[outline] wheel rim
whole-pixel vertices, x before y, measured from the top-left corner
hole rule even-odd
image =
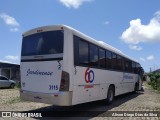
[[[110,90],[109,93],[109,101],[112,101],[113,99],[113,90]]]

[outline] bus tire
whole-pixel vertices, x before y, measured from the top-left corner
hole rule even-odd
[[[111,103],[113,102],[115,95],[115,89],[113,85],[110,85],[108,89],[107,98],[106,99],[107,105],[113,104]]]
[[[133,93],[136,93],[138,87],[138,83],[135,83],[135,85]]]

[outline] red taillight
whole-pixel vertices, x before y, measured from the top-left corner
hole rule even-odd
[[[62,71],[61,79],[60,90],[61,91],[69,91],[69,73],[68,73],[64,71]]]

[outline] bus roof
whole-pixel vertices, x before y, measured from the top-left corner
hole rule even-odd
[[[65,25],[61,24],[63,25],[54,25],[44,26],[33,29],[30,30],[23,33],[23,36],[26,36],[32,34],[37,33],[37,29],[38,30],[44,29],[42,30],[45,31],[55,30],[53,29],[57,30],[61,30],[65,29],[63,30],[67,29],[72,31],[73,33],[73,34],[77,35],[82,38],[85,39],[85,40],[90,42],[103,48],[113,52],[126,58],[138,63],[138,61],[137,61],[132,58],[128,56],[118,49],[102,41],[98,41],[94,39],[91,37],[90,37],[83,33],[69,26]]]

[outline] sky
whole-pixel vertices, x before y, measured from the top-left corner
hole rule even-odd
[[[1,0],[0,9],[0,61],[3,62],[17,63],[20,64],[21,53],[22,35],[27,30],[42,26],[50,25],[63,24],[70,26],[99,41],[103,41],[120,50],[127,55],[133,58],[139,62],[146,72],[152,71],[160,68],[160,4],[160,0],[108,0],[22,0]]]

